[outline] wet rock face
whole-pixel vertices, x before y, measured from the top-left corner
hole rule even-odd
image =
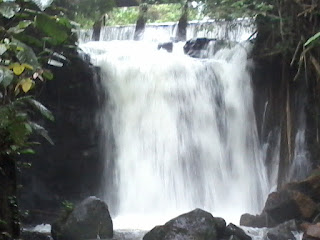
[[[169,221],[165,225],[157,226],[154,228],[144,236],[143,240],[231,240],[229,239],[238,240],[251,240],[251,237],[245,234],[243,230],[233,224],[229,224],[226,228],[226,223],[224,219],[220,218],[215,218],[209,213],[200,209],[195,209],[195,210],[179,216]]]
[[[47,130],[55,145],[50,144],[42,138],[37,139],[36,142],[41,142],[41,146],[35,146],[36,154],[24,157],[24,161],[32,163],[32,168],[22,171],[19,183],[23,184],[20,194],[20,208],[30,210],[28,224],[40,224],[44,221],[50,223],[54,220],[56,211],[61,208],[61,203],[65,200],[75,203],[80,201],[87,196],[94,195],[98,192],[99,185],[103,171],[103,159],[100,155],[99,139],[103,135],[97,124],[96,117],[101,101],[101,94],[97,94],[97,88],[99,80],[95,69],[78,55],[68,57],[70,62],[59,68],[51,67],[54,74],[54,79],[45,83],[39,94],[38,100],[44,104],[53,114],[56,120],[52,122],[43,120],[41,123]],[[42,213],[49,213],[44,216]]]
[[[184,49],[184,53],[192,57],[197,58],[201,58],[205,50],[206,52],[207,50],[208,45],[211,41],[215,41],[215,39],[202,38],[198,38],[196,39],[192,39],[187,41],[183,48]]]
[[[197,58],[207,58],[214,55],[217,52],[221,49],[226,48],[230,48],[236,45],[236,43],[225,40],[221,40],[205,38],[195,38],[197,39],[192,39],[187,41],[183,48],[184,49],[184,53],[192,57]]]
[[[82,202],[77,206],[74,209],[65,221],[58,221],[53,224],[51,233],[54,240],[68,240],[91,239],[95,239],[99,236],[101,238],[111,238],[113,235],[113,224],[109,213],[107,204],[95,197],[89,197]]]
[[[173,43],[171,42],[166,42],[164,43],[159,43],[158,46],[158,50],[163,49],[167,51],[168,52],[172,52],[173,48]]]

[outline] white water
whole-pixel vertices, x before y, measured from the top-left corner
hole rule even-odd
[[[253,19],[248,18],[244,19],[239,19],[231,21],[219,20],[197,21],[188,21],[187,34],[186,38],[189,39],[200,37],[220,39],[227,39],[231,41],[244,41],[248,39],[256,29]],[[165,42],[171,41],[176,38],[177,24],[179,23],[173,22],[169,22],[167,23],[159,23],[147,24],[145,29],[142,35],[142,39],[146,41]],[[134,40],[135,25],[127,25],[125,26],[105,26],[101,28],[100,37],[100,41],[125,40]],[[82,43],[90,41],[92,37],[92,30],[79,30],[79,38]]]
[[[271,186],[267,177],[267,171],[263,161],[263,151],[258,141],[252,98],[251,78],[248,71],[247,50],[240,46],[219,51],[212,59],[199,60],[183,55],[182,50],[171,53],[157,49],[157,43],[125,41],[113,41],[109,42],[92,42],[81,45],[82,49],[91,55],[93,64],[101,68],[102,84],[110,99],[105,108],[105,114],[112,112],[112,126],[105,126],[112,129],[115,140],[116,151],[115,162],[115,188],[117,192],[119,205],[110,207],[118,207],[118,214],[114,220],[115,228],[126,228],[149,229],[158,224],[162,224],[171,218],[195,208],[201,208],[210,212],[215,216],[220,216],[231,222],[238,223],[240,215],[244,213],[258,213],[262,208]]]

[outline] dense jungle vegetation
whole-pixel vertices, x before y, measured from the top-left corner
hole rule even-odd
[[[54,144],[46,130],[40,123],[45,118],[50,121],[54,121],[54,117],[49,110],[37,100],[37,96],[46,81],[54,81],[54,76],[50,70],[50,66],[62,67],[69,54],[76,54],[76,29],[78,21],[84,26],[91,26],[103,16],[108,15],[107,25],[127,24],[134,23],[139,15],[138,4],[154,4],[149,9],[148,22],[171,21],[178,21],[185,3],[179,0],[85,0],[61,0],[49,1],[48,5],[42,4],[40,0],[0,0],[0,239],[10,239],[19,237],[20,227],[20,214],[16,197],[17,190],[16,179],[16,171],[29,164],[23,161],[24,154],[34,154],[32,147],[38,143],[33,136],[37,134]],[[320,106],[320,9],[319,0],[204,0],[190,5],[189,19],[216,18],[231,19],[241,17],[256,17],[259,34],[255,53],[257,59],[266,59],[270,61],[281,59],[284,70],[291,73],[287,78],[287,82],[302,81],[308,81],[310,87],[319,106]],[[118,7],[134,6],[132,9]]]

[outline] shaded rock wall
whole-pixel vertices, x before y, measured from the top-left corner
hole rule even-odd
[[[266,53],[266,49],[277,42],[270,43],[270,37],[275,29],[264,26],[268,23],[262,23],[258,21],[258,35],[253,53],[253,57],[255,64],[253,72],[254,102],[260,139],[261,143],[268,143],[269,145],[267,152],[267,164],[271,165],[272,158],[277,144],[280,143],[278,185],[280,186],[289,181],[296,180],[295,177],[300,177],[290,175],[290,171],[295,155],[296,143],[295,139],[299,129],[305,126],[305,137],[306,149],[309,154],[306,158],[310,159],[312,165],[315,166],[318,160],[317,147],[313,146],[319,146],[315,139],[316,129],[315,115],[317,107],[313,86],[305,79],[303,73],[298,79],[294,80],[296,74],[298,70],[295,66],[291,67],[290,62],[292,56],[288,57],[288,55],[272,52]],[[309,169],[301,169],[305,176]]]
[[[31,169],[23,170],[19,181],[23,184],[20,196],[21,208],[31,210],[31,213],[37,213],[44,217],[52,218],[56,209],[62,206],[62,201],[66,200],[75,202],[89,195],[97,195],[99,188],[99,182],[102,177],[102,166],[99,148],[100,131],[97,125],[96,112],[100,105],[100,100],[96,90],[99,80],[94,68],[78,56],[73,55],[70,60],[64,67],[52,69],[55,76],[54,80],[47,82],[39,92],[39,100],[52,111],[55,117],[55,122],[43,122],[53,140],[55,145],[51,145],[43,139],[36,139],[41,142],[41,146],[36,147],[36,154],[27,158],[24,157],[23,161],[30,161],[32,165]]]

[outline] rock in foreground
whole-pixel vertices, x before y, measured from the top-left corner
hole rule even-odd
[[[316,176],[314,177],[310,177],[304,181],[291,183],[288,184],[278,191],[270,194],[269,195],[264,208],[261,214],[255,216],[248,214],[241,215],[240,225],[252,227],[274,227],[292,219],[304,221],[313,221],[313,219],[319,212],[317,205],[320,203],[319,192],[320,194],[320,176]]]
[[[221,218],[215,218],[209,213],[200,209],[196,209],[192,211],[181,215],[169,221],[165,225],[157,226],[154,228],[144,236],[143,240],[215,240],[230,239],[247,240],[251,240],[251,237],[247,236],[242,230],[234,225],[226,227],[225,221]]]
[[[102,238],[111,238],[113,235],[113,224],[109,213],[107,204],[101,200],[95,197],[88,197],[82,202],[77,206],[73,210],[66,220],[62,221],[63,220],[58,221],[52,225],[52,229],[51,233],[54,240],[71,240],[94,239],[98,237]]]

